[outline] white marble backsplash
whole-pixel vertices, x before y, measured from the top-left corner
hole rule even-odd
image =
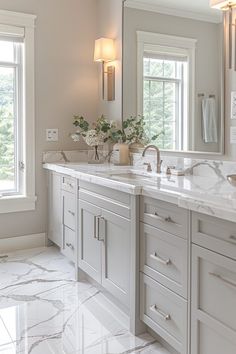
[[[236,162],[219,160],[196,159],[174,156],[161,156],[163,161],[162,166],[162,172],[166,171],[167,166],[174,166],[175,168],[184,170],[186,175],[192,174],[193,175],[207,177],[217,177],[220,179],[225,180],[228,174],[236,174]],[[94,150],[75,150],[73,151],[52,151],[44,152],[43,157],[43,163],[61,163],[65,162],[76,163],[85,163],[89,161]],[[152,166],[153,171],[155,171],[156,165],[156,155],[152,152],[148,152],[145,157],[142,157],[141,153],[131,153],[131,164],[138,168],[145,169],[144,162],[150,162]],[[108,151],[99,151],[102,156],[103,154],[104,162],[109,160],[113,163],[117,162],[118,157],[116,152],[112,152],[111,157]]]

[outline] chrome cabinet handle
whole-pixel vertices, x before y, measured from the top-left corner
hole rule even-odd
[[[66,246],[70,248],[72,250],[74,250],[74,246],[70,243],[66,243]]]
[[[149,213],[145,213],[146,216],[152,217],[164,222],[173,223],[177,225],[177,223],[173,221],[171,217],[170,216],[166,217],[164,217],[160,216],[156,211],[154,214]]]
[[[160,263],[165,265],[169,265],[171,264],[171,260],[169,259],[165,260],[159,257],[156,252],[154,254],[150,254],[150,258]]]
[[[105,218],[100,215],[96,216],[94,216],[94,238],[97,240],[102,242],[105,241],[105,225],[104,227],[104,235],[101,236],[100,234],[101,230],[101,226],[100,224],[101,220],[105,224]]]
[[[166,314],[159,309],[158,308],[156,305],[152,305],[150,308],[151,311],[154,312],[166,321],[171,320],[171,316],[168,314]]]
[[[94,216],[94,234],[93,238],[96,239],[97,239],[97,216]]]
[[[226,284],[232,286],[236,288],[236,283],[221,276],[221,275],[215,273],[211,273],[210,271],[209,275],[213,277],[217,278]]]
[[[68,209],[68,213],[72,215],[73,216],[75,216],[75,213],[73,211],[69,210]]]
[[[101,237],[100,233],[101,229],[100,225],[101,227],[101,222],[102,222],[104,226],[105,224],[105,218],[101,216],[98,216],[98,225],[97,240],[99,241],[103,241],[101,242],[105,241],[105,225],[103,228],[103,234]]]

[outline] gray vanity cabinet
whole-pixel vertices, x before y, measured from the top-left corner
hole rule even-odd
[[[78,261],[79,267],[91,277],[99,283],[111,294],[128,308],[130,301],[130,230],[130,219],[122,215],[129,213],[129,208],[116,200],[122,194],[112,190],[108,190],[97,186],[95,194],[93,190],[93,185],[82,184],[86,189],[80,188],[79,199],[79,219],[78,223],[79,227],[79,257]],[[119,214],[113,211],[119,212]]]
[[[61,175],[51,171],[48,175],[48,239],[54,243],[61,248],[62,246],[62,217],[61,194]]]

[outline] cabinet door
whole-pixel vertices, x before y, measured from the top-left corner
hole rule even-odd
[[[192,348],[191,354],[220,354],[224,353],[231,354],[235,354],[236,340],[236,262],[226,257],[194,245],[192,248],[192,312],[191,310],[192,318],[192,338],[191,342]]]
[[[97,236],[97,226],[98,216],[101,215],[101,209],[87,202],[80,200],[79,203],[79,263],[79,267],[95,280],[101,284],[101,242],[98,241]]]
[[[102,286],[105,288],[120,301],[129,307],[130,298],[129,300],[130,293],[129,289],[130,279],[130,222],[125,218],[104,210],[102,212],[102,219],[99,219],[99,238],[102,242],[103,252],[102,279]]]
[[[48,238],[57,245],[61,248],[62,246],[62,218],[61,195],[61,176],[58,174],[50,171],[49,176],[49,191],[48,195],[49,197],[49,201],[48,203],[49,207],[48,234]]]

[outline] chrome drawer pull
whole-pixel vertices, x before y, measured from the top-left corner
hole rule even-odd
[[[72,215],[73,216],[75,216],[75,213],[70,210],[68,210],[68,213]]]
[[[70,243],[66,243],[66,246],[72,250],[74,250],[74,246]]]
[[[171,318],[171,317],[168,313],[168,315],[163,312],[159,309],[158,308],[156,305],[154,305],[150,307],[150,310],[154,312],[162,318],[167,321],[172,319]]]
[[[158,256],[157,257],[156,251],[155,253],[150,255],[150,259],[151,257],[154,261],[155,260],[160,263],[165,265],[169,265],[171,264],[171,260],[169,259],[165,260],[161,258]]]
[[[232,243],[236,242],[236,236],[232,235],[228,238],[230,238],[230,240],[235,241]]]
[[[63,186],[66,187],[74,188],[73,184],[67,182],[63,182]]]
[[[209,273],[209,275],[217,278],[223,282],[227,284],[236,288],[236,283],[221,276],[221,275],[214,273]]]
[[[162,221],[174,223],[170,216],[166,217],[164,217],[160,216],[156,211],[154,214],[156,218],[160,219]]]
[[[177,223],[173,221],[171,217],[170,216],[166,217],[164,217],[160,216],[156,211],[154,214],[146,213],[144,214],[147,216],[155,218],[158,220],[165,222],[172,223],[177,225]]]

